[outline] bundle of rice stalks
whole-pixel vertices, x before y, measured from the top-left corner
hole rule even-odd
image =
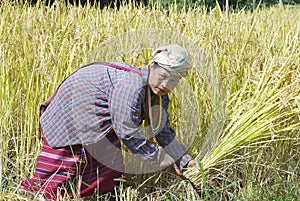
[[[230,164],[235,163],[240,159],[251,157],[251,153],[238,153],[246,147],[263,147],[264,145],[279,141],[297,140],[300,136],[293,136],[295,130],[299,130],[300,121],[299,114],[299,95],[300,91],[299,76],[297,69],[297,65],[293,59],[297,53],[295,44],[290,50],[289,55],[281,58],[270,57],[265,60],[261,71],[249,77],[238,91],[228,97],[226,107],[226,119],[224,128],[222,128],[220,133],[210,133],[214,130],[208,130],[207,139],[203,142],[209,142],[211,146],[204,153],[200,151],[197,157],[200,162],[201,158],[202,170],[191,169],[185,172],[185,176],[189,179],[200,188],[205,182],[207,174],[216,178],[222,177],[222,169]],[[218,135],[216,140],[208,137]],[[291,148],[289,147],[276,147],[280,149]],[[211,126],[216,126],[218,122],[214,123],[212,122]]]

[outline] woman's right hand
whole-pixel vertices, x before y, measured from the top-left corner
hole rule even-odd
[[[180,176],[182,175],[182,174],[179,167],[176,164],[173,158],[163,150],[162,149],[162,154],[160,158],[160,162],[159,165],[161,170],[164,171],[171,171],[169,172],[175,171],[176,174]]]

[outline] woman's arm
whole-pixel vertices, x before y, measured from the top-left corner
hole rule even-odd
[[[158,142],[166,151],[176,162],[176,163],[181,170],[182,170],[182,168],[187,166],[187,165],[192,159],[187,153],[185,146],[178,142],[176,138],[175,132],[170,126],[169,115],[168,113],[169,99],[167,95],[166,95],[162,97],[162,105],[164,112],[162,113],[166,116],[162,118],[167,120],[165,120],[165,125],[162,125],[163,127],[161,131],[155,136]]]
[[[117,84],[114,88],[109,101],[109,104],[112,122],[112,126],[117,136],[121,139],[124,144],[132,153],[137,155],[146,160],[157,161],[155,162],[159,163],[161,156],[162,152],[160,147],[154,144],[148,140],[141,130],[139,124],[141,120],[142,103],[145,99],[145,91],[142,85],[140,80],[133,75],[128,79],[124,78],[123,82]]]

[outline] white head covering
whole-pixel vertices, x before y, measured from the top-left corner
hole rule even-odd
[[[169,71],[171,73],[183,77],[187,75],[187,71],[192,65],[192,63],[185,49],[178,45],[174,44],[175,45],[169,45],[160,47],[154,51],[152,52],[152,56],[154,56],[153,61],[157,63],[162,67]]]

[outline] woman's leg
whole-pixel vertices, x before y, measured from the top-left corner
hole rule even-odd
[[[52,149],[44,138],[44,143],[40,154],[37,161],[36,167],[33,178],[24,181],[20,184],[24,189],[34,195],[38,194],[49,200],[56,200],[58,194],[65,196],[66,192],[68,191],[73,187],[69,185],[72,180],[76,177],[77,168],[76,165],[80,157],[80,152],[81,146],[75,146],[57,149]]]
[[[113,133],[106,138],[112,141],[112,143],[101,144],[102,155],[106,156],[104,160],[91,153],[85,149],[80,145],[56,149],[52,149],[45,140],[38,160],[33,178],[22,182],[21,185],[24,189],[34,195],[38,194],[49,200],[56,200],[58,196],[63,197],[83,197],[92,196],[96,194],[100,195],[104,192],[111,191],[119,183],[113,179],[122,177],[123,163],[122,156],[120,151],[116,152],[116,149],[110,145],[120,148],[120,142]],[[106,163],[105,160],[109,160],[111,164]],[[99,144],[98,143],[93,147],[97,148]],[[114,160],[111,159],[113,155]]]

